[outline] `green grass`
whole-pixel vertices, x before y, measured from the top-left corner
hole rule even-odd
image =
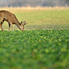
[[[15,31],[8,31],[5,29],[8,29],[8,24],[9,23],[5,22],[4,21],[3,28],[6,30],[4,32],[0,31],[0,68],[3,69],[69,69],[69,9],[57,10],[59,9],[49,10],[30,10],[20,9],[22,10],[18,9],[19,10],[15,9],[11,9],[8,11],[12,12],[11,11],[15,14],[19,21],[25,20],[29,23],[25,26],[25,30],[23,32],[19,30],[16,29],[18,29],[14,24],[14,27]]]
[[[7,69],[18,69],[16,68],[21,69],[42,69],[46,68],[44,69],[49,68],[47,69],[51,68],[53,69],[57,68],[56,69],[60,68],[61,69],[65,69],[69,67],[69,61],[68,63],[69,59],[69,30],[32,30],[28,31],[23,31],[25,32],[17,31],[12,32],[14,31],[7,32],[9,31],[3,31],[5,32],[0,31],[0,68]]]
[[[28,12],[24,13],[26,12],[22,13],[18,14],[20,13],[14,13],[18,16],[17,17],[21,18],[19,19],[21,22],[22,19],[27,21],[28,22],[28,26],[27,24],[28,28],[26,27],[28,29],[69,29],[69,16],[68,18],[69,14],[69,12],[68,14],[69,10],[52,10],[50,11],[42,11]],[[23,16],[20,16],[21,15]]]
[[[35,29],[33,30],[44,29],[48,29],[46,30],[50,29],[48,30],[53,29],[60,29],[58,30],[62,29],[60,30],[65,29],[69,29],[69,10],[65,9],[67,10],[63,9],[65,10],[40,10],[32,11],[28,11],[27,9],[26,13],[24,9],[24,12],[14,12],[14,13],[20,22],[26,20],[28,23],[25,27],[26,30],[30,30]],[[8,27],[8,23],[4,23],[3,26],[6,30]],[[18,30],[18,28],[14,26],[16,30],[17,28]],[[6,25],[7,25],[7,26],[6,27]]]

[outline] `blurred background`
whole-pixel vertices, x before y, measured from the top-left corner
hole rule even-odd
[[[0,7],[26,7],[30,6],[32,7],[41,6],[43,7],[48,6],[46,7],[52,6],[50,7],[59,6],[69,6],[69,0],[0,0]]]

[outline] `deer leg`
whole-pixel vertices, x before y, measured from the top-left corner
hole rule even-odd
[[[12,23],[9,24],[12,26],[12,30],[14,31],[14,29]]]
[[[10,30],[10,22],[9,24],[9,32]]]
[[[4,21],[4,19],[0,17],[0,26],[2,30],[3,31],[4,31],[2,27],[2,25]]]
[[[4,21],[2,21],[0,25],[2,30],[3,31],[4,31],[2,27],[2,25]]]

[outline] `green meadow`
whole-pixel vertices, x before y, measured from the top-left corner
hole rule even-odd
[[[14,24],[14,27],[15,31],[12,31],[12,27],[10,32],[9,30],[8,32],[8,23],[6,22],[4,22],[3,27],[5,31],[1,31],[0,29],[0,69],[69,69],[69,9],[67,8],[26,8],[28,9],[22,8],[7,8],[5,9],[15,14],[19,21],[23,21],[26,20],[28,24],[25,26],[25,30],[23,32],[18,29]],[[4,9],[6,8],[2,8],[0,9]]]
[[[61,9],[63,8],[57,9],[26,9],[20,8],[22,9],[17,8],[19,9],[15,8],[14,9],[13,8],[7,9],[5,9],[15,14],[18,19],[20,22],[26,20],[28,24],[25,26],[25,29],[27,30],[31,30],[35,29],[33,30],[44,29],[49,29],[47,30],[54,29],[59,29],[60,30],[65,29],[69,29],[69,9]],[[6,29],[8,29],[8,23],[4,22],[3,27]],[[18,29],[16,26],[15,29]]]

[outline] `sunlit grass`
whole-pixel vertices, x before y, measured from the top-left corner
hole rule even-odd
[[[9,8],[0,8],[0,9],[7,10],[15,14],[18,19],[20,22],[26,20],[28,24],[25,26],[26,31],[27,30],[36,29],[69,29],[69,7],[59,7],[61,8],[57,7],[52,7],[54,8],[50,7],[43,7],[45,8],[41,7],[35,7],[37,8],[29,7],[25,7],[27,8],[23,7],[19,8],[20,7],[16,8],[11,8],[13,7]],[[4,21],[3,28],[7,29],[8,28],[8,24],[5,22]],[[17,28],[18,30],[18,28],[14,26],[16,30]]]

